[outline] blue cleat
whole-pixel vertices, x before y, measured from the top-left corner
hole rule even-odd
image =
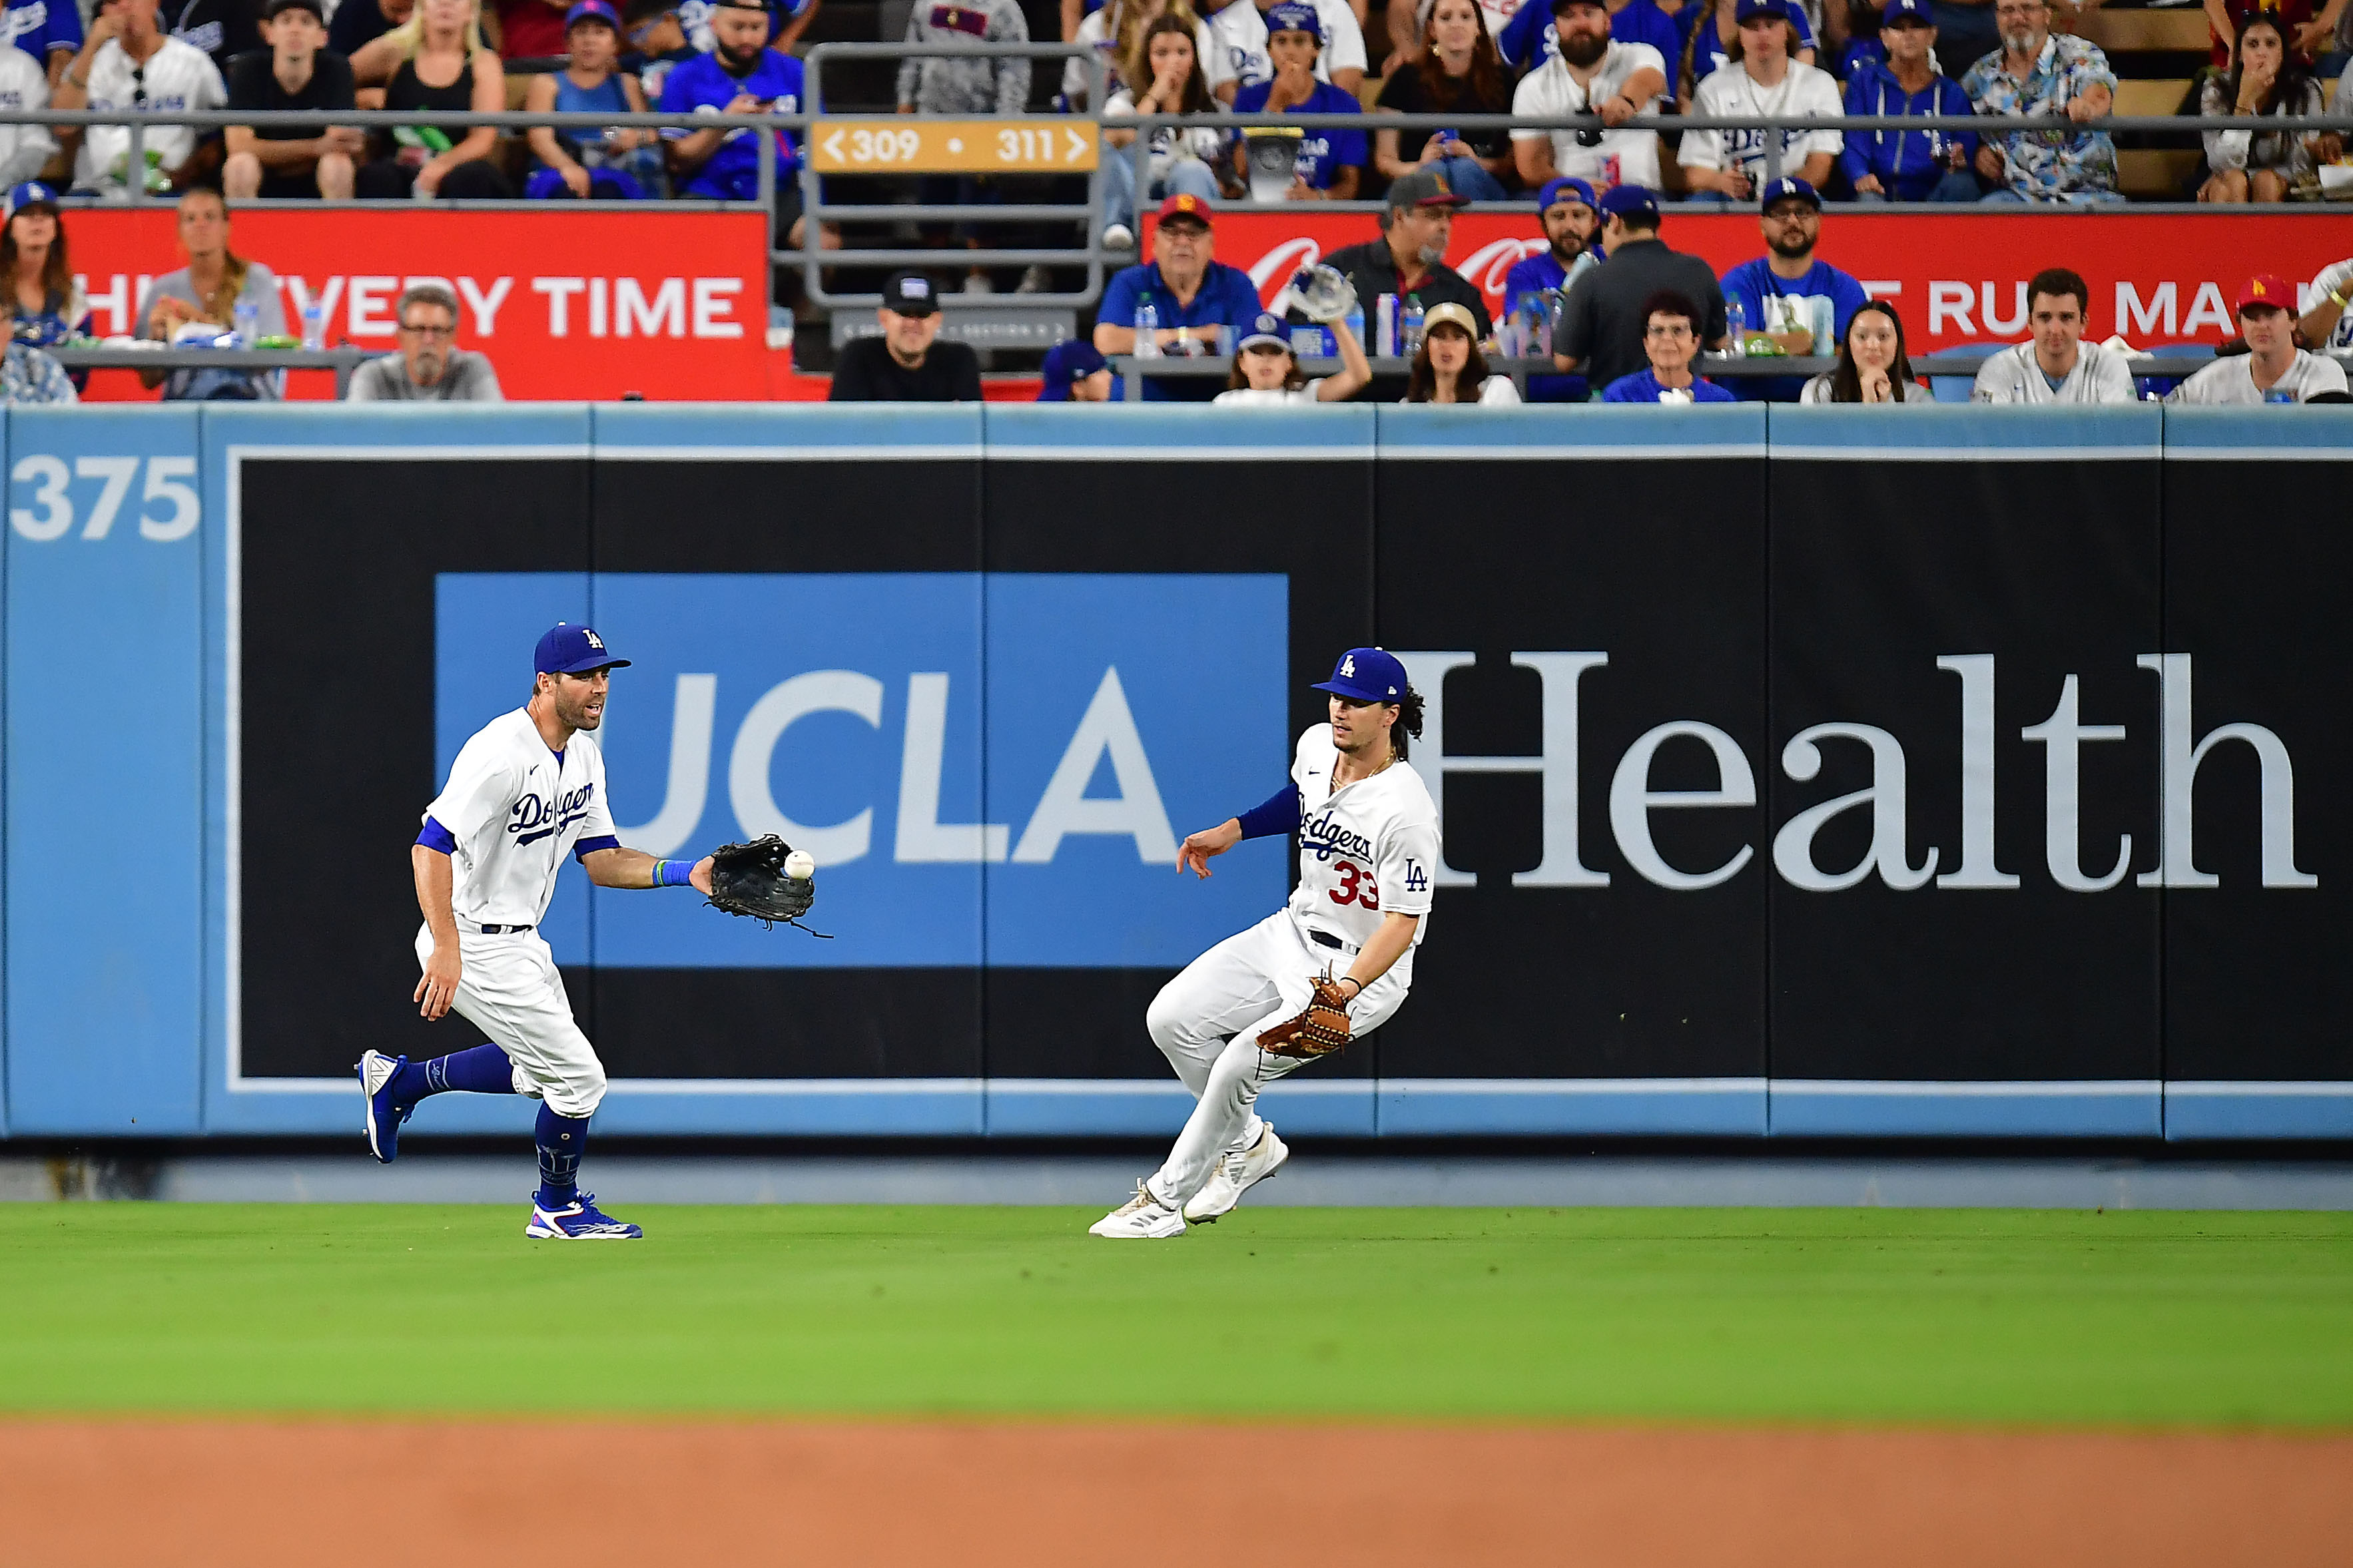
[[[413,1113],[414,1104],[399,1105],[391,1098],[390,1086],[399,1070],[409,1063],[406,1056],[391,1057],[370,1048],[355,1067],[366,1102],[364,1128],[372,1152],[381,1163],[391,1163],[396,1156],[398,1129]]]
[[[524,1233],[529,1238],[603,1240],[609,1239],[641,1239],[644,1234],[638,1226],[616,1220],[596,1209],[593,1194],[579,1191],[572,1203],[553,1209],[543,1206],[534,1194],[533,1213]]]

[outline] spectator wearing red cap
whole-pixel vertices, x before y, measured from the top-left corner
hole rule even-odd
[[[1539,186],[1560,175],[1584,179],[1599,191],[1622,184],[1655,188],[1660,184],[1659,136],[1653,131],[1620,129],[1628,119],[1653,112],[1667,89],[1664,57],[1648,44],[1618,42],[1611,37],[1609,11],[1599,0],[1551,0],[1559,52],[1523,79],[1514,95],[1513,112],[1547,120],[1593,114],[1599,128],[1576,131],[1515,130],[1512,132],[1517,171],[1527,185]]]
[[[260,31],[269,48],[234,56],[227,71],[228,107],[263,111],[350,110],[355,106],[355,85],[349,59],[326,47],[328,35],[321,8],[325,0],[269,0]],[[227,157],[222,177],[226,194],[235,199],[348,199],[353,195],[356,160],[364,152],[365,135],[354,127],[229,127],[223,132]]]
[[[2295,347],[2295,289],[2274,274],[2252,277],[2238,294],[2235,310],[2248,352],[2218,359],[2185,380],[2168,401],[2190,405],[2231,405],[2303,403],[2322,393],[2345,394],[2348,391],[2347,373],[2335,360]]]
[[[1362,107],[1353,93],[1317,79],[1314,73],[1324,38],[1317,7],[1307,0],[1283,0],[1264,14],[1273,74],[1268,80],[1240,87],[1232,100],[1235,114],[1296,115],[1302,133],[1296,143],[1293,182],[1286,195],[1290,200],[1349,200],[1355,197],[1367,155],[1366,137],[1361,130],[1317,125],[1315,116],[1360,113]],[[1246,139],[1238,139],[1234,155],[1238,178],[1248,180]]]
[[[1139,314],[1148,307],[1155,339],[1163,353],[1214,352],[1219,328],[1242,329],[1251,323],[1261,310],[1257,289],[1247,272],[1214,260],[1213,204],[1198,195],[1181,193],[1166,197],[1159,208],[1152,258],[1114,274],[1106,283],[1093,331],[1094,347],[1106,355],[1129,354],[1135,349]],[[1173,382],[1146,376],[1143,391],[1146,401],[1206,399],[1214,389],[1208,384],[1190,380]]]
[[[1695,325],[1700,311],[1687,298],[1671,291],[1659,291],[1644,304],[1646,369],[1611,382],[1605,389],[1600,401],[1612,404],[1684,404],[1736,401],[1732,393],[1694,374],[1690,367],[1701,346]]]
[[[2249,18],[2238,37],[2237,55],[2227,74],[2209,78],[2200,91],[2200,113],[2211,117],[2319,116],[2327,111],[2322,89],[2289,48],[2279,14],[2264,10]],[[2199,201],[2213,203],[2280,203],[2299,181],[2311,179],[2316,163],[2334,163],[2343,151],[2343,138],[2335,132],[2209,131],[2201,136],[2211,174],[2198,193]]]

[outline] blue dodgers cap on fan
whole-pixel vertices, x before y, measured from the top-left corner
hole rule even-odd
[[[1331,679],[1314,688],[1358,700],[1383,703],[1401,701],[1409,688],[1409,678],[1401,662],[1387,651],[1377,647],[1360,647],[1348,650],[1338,661]]]
[[[1265,344],[1291,353],[1290,327],[1285,319],[1272,312],[1261,311],[1253,320],[1249,330],[1235,345],[1238,353],[1258,344]]]
[[[1900,21],[1906,20],[1928,26],[1936,26],[1929,0],[1885,0],[1881,12],[1881,25],[1882,29],[1899,25]]]
[[[1264,21],[1269,36],[1284,31],[1304,32],[1314,37],[1320,47],[1325,37],[1315,5],[1298,0],[1285,0],[1264,13]]]
[[[1590,184],[1585,180],[1573,177],[1556,177],[1543,185],[1538,196],[1538,207],[1540,215],[1563,199],[1573,199],[1591,208],[1598,208],[1596,197]]]
[[[535,673],[586,673],[603,668],[627,667],[631,661],[612,656],[600,637],[588,626],[560,622],[539,639],[534,657]]]
[[[1070,400],[1070,388],[1073,384],[1106,368],[1108,362],[1092,344],[1082,340],[1069,340],[1055,345],[1045,356],[1041,372],[1043,384],[1038,401],[1065,402]]]
[[[1784,176],[1768,183],[1762,190],[1760,210],[1768,210],[1778,202],[1788,199],[1801,200],[1819,211],[1822,204],[1818,192],[1808,181],[1793,176]]]
[[[1744,23],[1754,18],[1766,17],[1787,19],[1789,14],[1786,0],[1738,0],[1736,11],[1736,23]]]
[[[578,0],[566,10],[565,21],[566,29],[586,19],[601,20],[618,33],[620,27],[620,18],[617,11],[609,0]]]
[[[55,210],[58,202],[58,193],[53,185],[38,181],[28,181],[16,185],[7,192],[6,212],[9,216],[29,205],[45,205]]]
[[[1602,215],[1627,217],[1645,216],[1654,219],[1660,215],[1656,195],[1648,188],[1633,184],[1620,184],[1604,193],[1597,205]]]

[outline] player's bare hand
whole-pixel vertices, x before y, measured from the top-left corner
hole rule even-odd
[[[1179,850],[1179,872],[1190,868],[1198,879],[1207,879],[1213,874],[1206,864],[1208,859],[1226,851],[1241,840],[1241,829],[1238,821],[1229,819],[1215,827],[1192,833],[1184,842]]]
[[[715,861],[715,857],[706,856],[697,862],[691,870],[689,879],[691,885],[709,897],[712,891],[712,872]]]
[[[438,1020],[447,1014],[453,1004],[462,973],[462,961],[458,951],[437,944],[425,965],[424,973],[412,997],[420,1004],[420,1015],[427,1020]]]

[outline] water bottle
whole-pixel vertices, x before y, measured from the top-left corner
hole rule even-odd
[[[242,351],[255,348],[258,338],[258,305],[240,298],[235,304],[232,310],[236,346]]]
[[[325,311],[323,301],[314,299],[307,301],[302,307],[302,347],[305,352],[315,353],[323,352],[326,347]]]
[[[1745,310],[1741,300],[1729,299],[1725,301],[1725,311],[1728,343],[1727,353],[1730,357],[1744,357],[1746,352]]]
[[[1148,296],[1138,303],[1134,318],[1135,339],[1134,351],[1135,357],[1159,357],[1162,352],[1155,334],[1159,325],[1156,309]]]
[[[1422,343],[1425,312],[1418,299],[1409,296],[1405,302],[1400,322],[1402,339],[1400,353],[1405,358],[1418,354]]]

